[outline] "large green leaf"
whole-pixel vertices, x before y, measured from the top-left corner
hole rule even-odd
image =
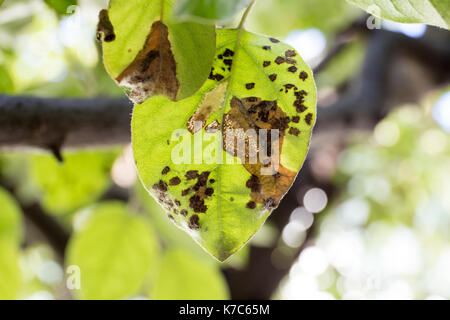
[[[347,0],[350,2],[360,7],[370,13],[376,16],[387,19],[403,23],[424,23],[449,29],[450,23],[450,0]]]
[[[111,0],[108,12],[104,11],[100,14],[99,32],[104,34],[103,39],[103,48],[105,65],[110,75],[119,85],[127,88],[131,99],[137,103],[141,103],[151,96],[157,94],[162,94],[174,100],[183,99],[195,93],[202,85],[208,76],[215,50],[215,27],[196,23],[181,23],[172,14],[173,0],[154,1],[142,0]]]
[[[0,300],[12,300],[17,298],[17,295],[21,281],[21,274],[19,264],[19,255],[17,245],[13,240],[9,238],[4,236],[0,236]]]
[[[149,298],[160,300],[221,300],[228,299],[228,291],[225,279],[216,264],[206,263],[190,253],[182,250],[169,250],[166,253],[161,264],[161,270]]]
[[[224,22],[230,19],[241,10],[249,5],[252,0],[179,0],[176,7],[175,14],[182,19],[197,20],[211,23],[220,22]]]
[[[20,208],[16,202],[7,191],[0,187],[0,237],[6,237],[18,243],[20,242],[22,235],[22,218]]]
[[[181,228],[187,231],[198,243],[222,262],[246,243],[259,228],[290,187],[306,156],[312,128],[316,118],[316,90],[311,71],[295,50],[275,39],[243,31],[222,29],[218,31],[217,54],[210,77],[201,89],[194,96],[176,103],[162,96],[151,98],[143,104],[135,106],[132,123],[133,149],[139,175],[145,187],[167,210],[171,219]],[[272,162],[280,161],[278,172],[261,173],[262,163],[242,165],[226,143],[227,153],[220,145],[220,132],[227,136],[227,129],[278,129],[280,134],[280,148],[273,147]],[[180,147],[179,138],[173,135],[175,129],[186,129],[180,138],[187,143],[195,159],[205,153],[205,160],[198,163],[188,164],[172,159],[172,151],[176,156]],[[200,145],[192,143],[203,136],[211,141]],[[215,153],[217,158],[208,158],[211,149],[219,145]],[[198,120],[203,127],[193,128],[193,120]],[[225,162],[231,157],[235,164]]]
[[[117,154],[115,151],[107,152],[103,152],[84,151],[79,153],[67,154],[64,155],[64,162],[60,163],[53,157],[49,155],[36,155],[32,158],[30,172],[34,184],[39,190],[42,197],[42,203],[45,209],[53,213],[64,214],[89,204],[98,199],[106,190],[110,184],[110,169]]]
[[[96,205],[90,209],[88,220],[82,228],[76,232],[70,242],[67,253],[68,265],[75,265],[80,268],[81,276],[81,290],[76,293],[79,298],[86,299],[122,299],[137,294],[148,274],[152,263],[157,263],[158,251],[158,243],[147,222],[140,217],[128,211],[124,204],[117,202],[109,202]]]

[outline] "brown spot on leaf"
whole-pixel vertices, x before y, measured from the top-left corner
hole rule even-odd
[[[288,132],[289,132],[289,134],[296,136],[297,136],[301,133],[300,132],[297,128],[291,127]]]
[[[192,170],[188,171],[185,175],[186,179],[189,180],[197,178],[199,176],[198,174],[198,170]]]
[[[184,209],[180,211],[180,214],[183,216],[187,216],[188,212],[188,211]]]
[[[193,214],[189,219],[189,228],[196,230],[200,228],[199,219],[198,215]]]
[[[304,81],[308,78],[308,74],[304,71],[303,71],[301,72],[300,73],[299,78]]]
[[[311,124],[313,117],[312,113],[308,113],[305,117],[305,121],[308,125],[312,125]]]
[[[277,63],[279,65],[286,62],[286,59],[283,57],[279,56],[275,59],[275,63]]]
[[[267,67],[270,66],[271,62],[269,61],[264,61],[263,63],[263,67]]]
[[[234,53],[231,49],[227,48],[223,54],[224,57],[230,57],[234,56]]]
[[[292,122],[297,123],[299,123],[300,119],[300,117],[299,116],[296,116],[292,117]]]
[[[247,84],[246,85],[246,89],[249,90],[253,89],[255,87],[255,83],[249,83]]]
[[[188,189],[182,190],[182,191],[181,195],[184,196],[188,195],[190,193],[191,189],[189,187]]]
[[[170,170],[170,169],[167,165],[162,171],[161,173],[164,175],[166,175]]]
[[[269,78],[273,83],[277,78],[277,74],[271,74],[270,76],[269,74]]]
[[[167,192],[167,185],[164,181],[160,180],[158,183],[153,185],[153,189],[161,192]]]
[[[296,56],[296,54],[295,50],[288,50],[285,52],[285,56],[288,57],[292,57]]]
[[[129,88],[130,92],[130,97],[135,103],[140,104],[150,97],[157,94],[161,94],[175,100],[179,89],[179,84],[176,73],[176,64],[168,37],[168,28],[160,21],[155,21],[152,26],[143,48],[138,54],[134,60],[116,79],[119,85]]]
[[[279,40],[274,38],[270,38],[269,40],[273,43],[279,43],[280,41]]]
[[[271,50],[271,46],[263,46],[262,48],[265,50]]]
[[[190,207],[197,213],[205,213],[207,210],[207,208],[204,202],[204,198],[203,200],[198,194],[194,195],[189,199],[190,203]]]
[[[256,207],[256,203],[254,201],[250,201],[246,204],[246,208],[251,209],[255,209]]]
[[[180,184],[181,183],[181,179],[179,177],[175,177],[171,179],[170,178],[169,185],[171,186],[175,186]]]
[[[298,67],[292,66],[288,68],[288,71],[293,73],[297,72],[298,69],[296,68]]]
[[[107,42],[111,42],[115,40],[116,36],[114,32],[114,28],[109,18],[108,10],[104,9],[100,11],[99,16],[99,22],[97,26],[97,38],[100,42],[101,41],[103,37],[103,41]]]

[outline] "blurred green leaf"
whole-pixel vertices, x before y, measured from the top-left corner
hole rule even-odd
[[[17,203],[7,191],[0,187],[0,237],[6,237],[18,243],[20,243],[22,236],[22,218],[21,211]]]
[[[229,298],[227,286],[224,278],[218,267],[212,264],[205,263],[186,251],[178,250],[171,250],[166,252],[161,265],[161,270],[150,298],[160,300],[220,300]]]
[[[382,18],[404,23],[424,23],[449,29],[450,24],[450,0],[382,0],[347,0],[373,15]]]
[[[73,13],[73,9],[72,11],[70,7],[72,6],[76,6],[78,2],[77,0],[44,0],[47,5],[52,8],[56,12],[61,15],[69,14]]]
[[[14,84],[8,71],[4,66],[0,65],[0,92],[3,94],[13,93],[14,91]]]
[[[110,170],[114,160],[118,153],[114,151],[103,152],[87,151],[78,153],[64,154],[64,163],[59,163],[53,156],[47,155],[36,155],[31,158],[31,170],[30,175],[34,183],[41,192],[42,198],[42,203],[45,209],[53,213],[67,213],[89,204],[96,200],[103,194],[110,184]]]
[[[241,10],[250,4],[251,0],[179,0],[175,10],[175,15],[181,19],[185,19],[189,20],[212,23],[219,22],[224,22],[229,20]]]
[[[79,266],[81,273],[81,290],[76,292],[78,297],[82,299],[119,299],[129,297],[138,293],[148,274],[152,264],[158,264],[158,242],[149,224],[142,218],[129,211],[125,205],[119,202],[106,202],[94,206],[88,210],[88,217],[81,229],[76,231],[70,242],[67,253],[67,264]]]
[[[354,20],[357,16],[361,14],[360,10],[342,0],[303,0],[266,0],[262,1],[258,1],[249,19],[247,26],[250,30],[285,38],[292,30],[299,29],[316,28],[329,35],[337,32],[344,28]]]
[[[17,245],[13,240],[8,237],[0,236],[0,300],[12,300],[17,298],[17,296],[21,281],[21,275],[19,263],[19,255]]]

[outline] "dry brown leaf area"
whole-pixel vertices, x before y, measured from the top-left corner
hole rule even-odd
[[[131,100],[137,104],[141,104],[147,99],[155,95],[165,95],[174,101],[176,99],[179,89],[179,84],[176,73],[176,64],[169,39],[169,31],[166,25],[160,21],[155,21],[152,26],[143,48],[138,54],[134,60],[116,79],[119,85],[129,89],[129,96]]]

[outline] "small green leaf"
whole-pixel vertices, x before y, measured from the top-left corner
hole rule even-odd
[[[0,236],[0,300],[12,300],[17,299],[17,296],[21,281],[21,275],[19,263],[19,254],[17,244],[8,237]]]
[[[31,178],[41,194],[42,199],[42,203],[45,209],[53,213],[64,214],[89,204],[98,199],[106,190],[110,184],[110,170],[117,153],[115,152],[91,152],[85,151],[80,153],[64,154],[64,163],[59,163],[54,157],[47,155],[36,155],[31,160]]]
[[[157,263],[158,249],[158,243],[147,222],[142,218],[128,211],[124,204],[117,202],[109,202],[96,205],[89,209],[87,222],[74,235],[70,242],[67,253],[68,265],[75,265],[80,268],[81,276],[81,290],[76,292],[78,297],[82,299],[122,299],[137,294],[150,270],[151,264]]]
[[[7,191],[0,187],[0,237],[6,237],[14,241],[19,244],[21,240],[22,236],[22,217],[20,208],[16,202]]]
[[[100,12],[100,20],[98,29],[100,38],[103,33],[103,43],[104,63],[110,75],[121,86],[126,88],[131,99],[137,103],[141,103],[151,96],[161,94],[175,100],[183,99],[195,93],[202,85],[207,78],[214,55],[215,45],[215,27],[196,23],[181,23],[172,14],[173,0],[156,1],[140,0],[131,0],[125,1],[111,0],[109,10]]]
[[[70,6],[76,6],[78,1],[76,0],[45,0],[45,3],[59,14],[61,15],[70,14],[74,12],[72,7]]]
[[[170,250],[166,252],[161,264],[161,270],[150,296],[151,299],[164,300],[224,300],[229,298],[226,282],[219,268],[214,264],[210,263],[206,263],[195,256],[186,251],[178,250]]]
[[[450,0],[346,0],[358,6],[364,10],[378,17],[403,23],[423,23],[437,26],[448,29],[450,25]]]
[[[243,31],[222,29],[218,31],[217,54],[210,76],[203,87],[193,97],[177,102],[173,102],[162,96],[151,98],[141,105],[135,106],[132,123],[133,149],[139,175],[145,187],[167,210],[170,218],[181,228],[188,232],[200,245],[222,262],[240,248],[252,237],[289,189],[306,156],[312,130],[316,117],[316,90],[311,70],[295,50],[275,39]],[[274,149],[270,160],[272,164],[279,163],[279,169],[262,175],[263,166],[260,161],[255,164],[239,164],[244,157],[237,157],[234,150],[228,144],[220,145],[222,131],[224,140],[231,129],[278,129],[280,139],[271,144]],[[182,148],[187,143],[186,153],[191,153],[186,161],[174,160]],[[179,138],[176,129],[185,129]],[[228,163],[230,156],[235,164]],[[195,122],[200,123],[200,128],[196,128]],[[201,145],[196,142],[204,137]],[[279,149],[273,144],[279,142]],[[252,144],[253,150],[259,148]]]
[[[229,20],[241,10],[250,4],[251,0],[179,0],[174,13],[181,19],[205,22],[210,23],[221,22],[225,22]]]

